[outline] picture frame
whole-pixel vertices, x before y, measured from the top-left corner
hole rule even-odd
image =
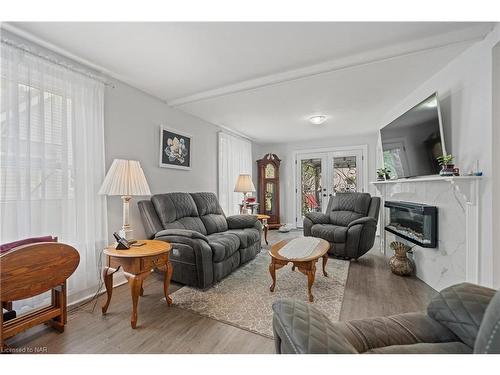
[[[159,166],[163,168],[169,168],[185,170],[191,170],[192,166],[192,153],[193,137],[189,134],[160,124],[160,143],[159,162]]]

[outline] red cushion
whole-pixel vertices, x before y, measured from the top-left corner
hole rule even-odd
[[[17,247],[28,244],[42,242],[56,242],[56,238],[55,240],[52,236],[44,236],[40,237],[37,237],[29,238],[8,243],[0,245],[0,254],[7,252]]]

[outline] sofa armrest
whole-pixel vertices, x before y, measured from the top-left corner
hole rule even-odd
[[[353,354],[357,352],[341,331],[337,330],[324,314],[316,308],[305,302],[287,299],[277,301],[273,305],[273,328],[276,351],[279,354],[296,354],[300,353],[307,354]]]
[[[196,231],[184,229],[165,229],[167,230],[162,230],[156,233],[154,238],[157,239],[160,237],[173,236],[188,237],[186,238],[198,239],[202,240],[208,243],[208,238],[204,235],[203,234]]]
[[[327,215],[323,213],[319,212],[309,212],[305,214],[305,217],[311,220],[313,224],[329,224],[330,222],[330,217]]]
[[[230,229],[237,229],[252,228],[258,220],[256,215],[233,215],[226,218],[229,230]]]
[[[377,224],[377,220],[375,218],[371,217],[363,217],[358,219],[357,219],[348,224],[348,228],[353,227],[351,226],[358,225],[371,224],[375,225]]]

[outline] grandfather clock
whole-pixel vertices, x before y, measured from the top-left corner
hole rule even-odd
[[[262,159],[257,160],[258,168],[258,189],[259,209],[259,213],[271,216],[267,221],[269,228],[280,228],[280,197],[279,174],[280,163],[281,161],[276,154],[268,153]]]

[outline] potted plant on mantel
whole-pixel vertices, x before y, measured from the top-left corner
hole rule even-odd
[[[387,168],[381,168],[377,169],[377,179],[378,181],[382,181],[389,180],[390,178],[390,173],[391,171]]]
[[[453,165],[454,156],[450,154],[446,154],[448,155],[443,155],[436,158],[436,159],[441,167],[440,176],[452,176],[457,175],[457,171],[455,168],[454,163]]]

